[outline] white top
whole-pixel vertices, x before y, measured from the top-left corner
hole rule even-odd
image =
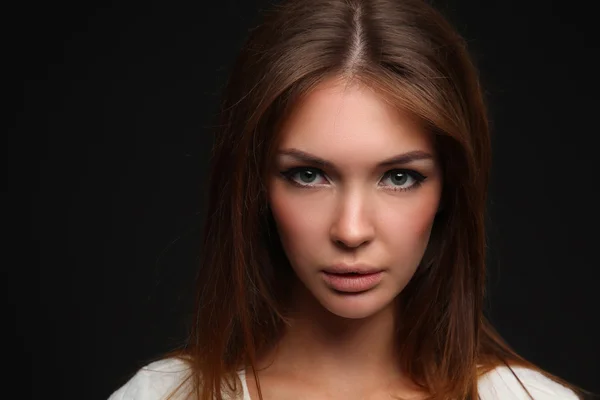
[[[172,358],[154,362],[141,369],[124,385],[110,396],[108,400],[163,400],[180,384],[187,371],[188,367],[183,361]],[[480,400],[529,400],[530,398],[510,370],[506,367],[498,367],[480,378],[478,385]],[[521,367],[513,367],[512,369],[526,387],[535,400],[574,400],[579,399],[571,390],[553,381],[536,371]],[[246,382],[244,370],[240,370],[238,374],[242,385],[242,397],[234,400],[251,400]]]

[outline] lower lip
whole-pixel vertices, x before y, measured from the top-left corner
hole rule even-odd
[[[334,289],[341,292],[354,293],[366,291],[374,287],[379,284],[382,278],[383,272],[381,271],[376,273],[366,274],[358,274],[354,275],[346,274],[334,274],[323,272],[324,279],[329,286]]]

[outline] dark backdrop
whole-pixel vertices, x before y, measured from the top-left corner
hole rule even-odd
[[[20,387],[35,398],[104,399],[146,361],[181,343],[185,335],[185,314],[190,311],[192,283],[197,264],[210,134],[220,92],[236,53],[265,1],[224,0],[209,4],[198,1],[176,2],[23,2],[5,11],[9,32],[4,38],[10,75],[4,75],[5,84],[17,83],[16,121],[9,133],[7,151],[8,180],[15,190],[18,208],[5,208],[7,220],[18,222],[10,233],[19,257],[6,259],[8,303],[14,316],[15,336],[6,347],[15,360],[10,370],[27,383]],[[600,392],[600,330],[598,326],[597,191],[598,91],[598,30],[592,3],[581,1],[490,2],[473,0],[437,2],[465,36],[480,68],[490,108],[494,153],[489,229],[490,245],[489,315],[503,335],[522,354],[548,370],[590,390]]]

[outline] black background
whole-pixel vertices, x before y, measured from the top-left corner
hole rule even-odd
[[[197,264],[211,128],[221,89],[238,50],[266,1],[226,0],[215,2],[20,2],[5,11],[6,88],[16,86],[16,117],[7,136],[7,176],[16,202],[5,209],[11,249],[16,257],[5,257],[6,291],[16,334],[6,342],[9,355],[16,356],[9,369],[19,381],[17,397],[104,399],[148,360],[181,343],[185,334],[185,314],[190,310],[192,283]],[[494,152],[490,206],[489,245],[490,251],[489,314],[501,333],[520,353],[546,369],[589,390],[600,392],[600,330],[598,326],[598,194],[597,186],[598,99],[598,31],[593,2],[573,1],[471,1],[437,1],[466,39],[480,69],[490,109]]]

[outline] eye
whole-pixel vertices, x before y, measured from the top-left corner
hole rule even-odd
[[[385,186],[387,189],[395,191],[403,191],[417,188],[426,178],[426,177],[415,171],[411,170],[397,169],[386,172],[380,183],[381,186]],[[297,186],[306,188],[323,185],[329,183],[320,169],[312,167],[294,167],[280,173],[288,180],[288,181]]]
[[[296,167],[282,172],[282,175],[291,182],[299,186],[312,186],[321,184],[324,182],[319,182],[319,177],[323,178],[323,174],[322,171],[316,168],[306,167]]]
[[[422,175],[415,171],[409,170],[405,170],[397,169],[386,172],[381,182],[388,183],[383,186],[388,186],[392,190],[408,190],[413,189],[417,187],[424,181],[426,177]]]

